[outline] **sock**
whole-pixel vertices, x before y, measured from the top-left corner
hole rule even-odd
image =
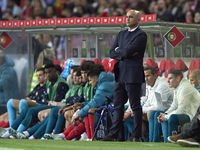
[[[89,113],[88,116],[89,123],[90,131],[91,138],[90,139],[94,138],[93,137],[94,129],[94,114],[93,113]],[[89,138],[88,137],[88,139],[89,139]]]
[[[72,123],[63,133],[66,137],[70,132],[70,131],[74,129],[74,127]],[[79,126],[80,122],[80,121],[78,120],[76,121]]]
[[[17,130],[18,132],[22,132],[26,130],[26,127],[24,125],[20,124]]]
[[[30,139],[36,139],[33,135],[28,138]]]
[[[4,120],[0,122],[0,126],[1,128],[3,124],[4,126],[5,122]]]
[[[85,125],[82,123],[81,123],[73,129],[65,138],[66,140],[70,140],[74,138],[75,138],[80,135],[84,132],[85,132]]]
[[[9,117],[10,126],[12,126],[12,124],[16,118],[16,111],[13,104],[13,99],[10,99],[7,103],[8,119]]]
[[[91,139],[90,129],[88,116],[86,116],[85,118],[84,116],[84,121],[86,130],[87,138],[90,139]]]
[[[5,128],[9,127],[9,121],[7,122],[0,127]]]
[[[28,131],[25,131],[22,133],[28,137],[30,136]]]

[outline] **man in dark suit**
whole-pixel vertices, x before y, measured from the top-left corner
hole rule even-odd
[[[110,51],[110,57],[117,60],[116,65],[115,63],[114,69],[116,84],[115,82],[114,105],[114,114],[112,122],[112,126],[108,135],[104,137],[103,141],[115,141],[118,137],[119,131],[123,124],[124,106],[129,97],[130,104],[133,111],[134,117],[134,126],[132,132],[132,137],[128,140],[133,141],[141,141],[142,121],[142,109],[140,104],[140,100],[141,86],[144,81],[143,59],[147,40],[147,34],[139,28],[140,15],[139,11],[135,10],[131,10],[127,12],[126,19],[126,23],[129,28],[128,30],[124,30],[119,32],[113,45]]]

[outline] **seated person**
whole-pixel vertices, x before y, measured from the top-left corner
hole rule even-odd
[[[158,125],[154,124],[154,118],[156,118],[160,115],[155,116],[155,113],[159,114],[162,111],[167,110],[170,106],[173,100],[173,90],[169,88],[168,84],[166,79],[158,76],[155,68],[150,66],[148,66],[144,68],[145,80],[147,85],[146,86],[146,96],[142,97],[141,100],[142,104],[143,119],[142,130],[144,135],[146,134],[146,130],[147,122],[149,122],[149,138],[152,142],[154,135],[153,136],[154,131],[155,129],[157,133],[161,127]],[[124,120],[125,120],[133,114],[132,111],[130,112],[125,112],[124,116]],[[128,126],[132,125],[132,124],[125,122]],[[128,127],[128,129],[131,129],[130,133],[132,131],[132,127]],[[133,122],[132,119],[131,122]],[[132,109],[127,109],[130,110]]]
[[[44,105],[27,108],[23,109],[19,116],[17,117],[8,131],[1,137],[5,138],[9,137],[13,132],[13,136],[16,137],[15,132],[16,129],[19,132],[21,132],[25,130],[29,127],[33,120],[34,119],[38,120],[38,112],[45,109],[52,108],[63,99],[65,95],[68,90],[68,86],[63,78],[56,74],[55,66],[52,64],[47,64],[45,67],[45,73],[47,78],[46,87],[49,99],[48,106]]]
[[[182,146],[187,147],[198,147],[200,146],[199,142],[200,144],[200,135],[199,137],[200,133],[200,107],[199,107],[196,113],[196,114],[192,120],[190,126],[184,130],[179,134],[173,136],[169,136],[168,139],[171,143],[177,143]]]
[[[73,78],[72,80],[73,76],[73,73],[74,69],[78,68],[80,66],[76,65],[75,66],[71,66],[70,74],[68,76],[66,80],[66,81],[70,89],[73,84]]]
[[[190,73],[189,78],[191,84],[193,84],[196,89],[200,92],[200,83],[199,85],[200,79],[200,70],[198,69],[196,69]]]
[[[84,61],[81,66],[81,69],[82,79],[83,77],[82,82],[82,86],[87,80],[87,82],[84,87],[84,99],[88,101],[82,103],[85,105],[86,105],[92,97],[93,100],[93,92],[94,94],[93,88],[91,84],[89,84],[88,79],[88,75],[87,77],[88,72],[91,72],[89,71],[96,69],[94,70],[104,71],[104,67],[102,65],[98,64],[93,64],[93,62],[89,61]],[[72,122],[72,117],[74,113],[74,110],[73,110],[66,111],[64,115],[65,115],[66,121],[66,128],[67,128],[72,124],[71,120]],[[92,114],[90,118],[90,119],[93,118],[94,115],[91,113],[88,114]],[[88,110],[91,111],[94,113],[93,110]],[[84,119],[85,120],[86,116]],[[89,139],[89,134],[88,137]]]
[[[14,98],[18,98],[19,97],[18,84],[17,75],[13,67],[15,66],[14,62],[11,58],[7,57],[3,51],[4,50],[0,50],[0,104],[6,103],[8,100],[14,97]]]
[[[168,139],[171,143],[177,143],[182,146],[187,147],[199,147],[200,145],[200,127],[200,106],[199,106],[196,113],[189,126],[185,129],[179,134],[173,136],[169,136]],[[193,75],[191,76],[189,76],[191,84],[198,85],[200,82],[199,78],[198,80],[198,84]],[[199,74],[199,70],[195,69],[192,74],[194,73],[197,77]]]
[[[54,134],[57,134],[61,132],[61,131],[64,127],[65,123],[64,114],[59,114],[60,107],[63,106],[67,105],[68,106],[73,104],[77,102],[80,103],[84,101],[83,96],[83,89],[81,85],[81,73],[79,68],[75,69],[74,68],[73,77],[73,81],[74,85],[69,89],[65,96],[65,100],[64,98],[60,103],[57,104],[58,107],[51,108],[50,115],[46,117],[43,121],[37,124],[31,128],[27,131],[22,132],[24,133],[16,132],[16,137],[20,139],[24,138],[28,138],[31,135],[30,139],[38,139],[42,137],[45,133],[52,133],[54,128]],[[34,136],[31,136],[32,134]]]
[[[112,73],[107,73],[103,72],[98,69],[93,69],[95,70],[91,70],[88,74],[89,84],[91,84],[93,86],[94,90],[94,96],[92,100],[85,105],[84,106],[83,108],[76,112],[74,116],[72,118],[72,122],[78,127],[74,128],[74,125],[70,125],[63,133],[59,134],[55,135],[57,134],[52,135],[50,134],[45,134],[45,137],[48,139],[63,139],[70,140],[76,137],[81,134],[85,131],[85,127],[83,123],[83,122],[78,120],[79,118],[83,118],[88,115],[88,111],[92,108],[97,108],[104,105],[106,101],[106,100],[105,96],[107,95],[109,97],[113,97],[114,89],[114,77]],[[89,127],[92,128],[93,125]]]
[[[16,118],[16,111],[19,111],[19,113],[25,108],[36,106],[40,105],[47,104],[48,95],[46,91],[46,80],[45,75],[44,68],[38,68],[36,72],[38,83],[39,83],[33,90],[26,98],[20,100],[14,99],[10,99],[7,104],[7,108],[9,117],[10,126],[11,126],[13,122]]]
[[[21,135],[20,132],[16,132],[16,138],[28,138],[28,136],[31,139],[39,138],[44,134],[45,128],[48,129],[46,131],[47,133],[52,132],[53,129],[49,130],[47,123],[47,122],[49,118],[47,116],[42,122],[36,125],[27,131],[24,131]],[[60,123],[63,119],[63,118],[62,114],[67,110],[69,110],[70,114],[72,114],[71,109],[74,107],[70,106],[70,108],[67,104],[67,107],[62,107],[59,111],[59,112],[58,120],[55,126],[55,130],[54,133],[56,133],[60,131],[62,127],[62,123]],[[72,79],[73,84],[79,84],[83,82],[81,78],[80,73],[78,73],[78,74],[76,73],[80,71],[79,70],[76,66],[76,70],[74,67],[73,72],[74,70],[73,74]],[[64,97],[67,99],[63,99],[66,104],[67,101],[67,103],[71,101],[70,99],[78,98],[77,99],[77,101],[81,102],[80,101],[79,97],[80,98],[82,99],[82,92],[81,95],[78,97],[73,97],[75,96],[68,97],[74,92],[72,92],[73,90],[69,90],[66,94],[67,97]],[[90,70],[88,69],[93,65],[92,61],[87,61],[81,65],[81,68]],[[57,108],[54,109],[52,109],[52,110],[49,117],[51,116],[51,122],[56,115],[57,117],[58,111],[56,114],[55,111],[57,111]],[[82,86],[78,86],[81,87],[77,90],[79,91],[78,93],[80,94],[80,91],[78,90],[82,90]],[[75,78],[76,74],[79,75],[76,77]],[[86,88],[90,90],[92,88]],[[30,137],[29,136],[31,135],[34,135]],[[85,88],[84,86],[84,90],[86,90]],[[87,95],[91,95],[90,93]],[[52,126],[51,124],[48,126]],[[86,77],[85,75],[84,78]],[[88,87],[90,87],[89,85]],[[74,87],[72,88],[74,89]],[[68,122],[67,124],[69,124]],[[47,128],[45,127],[47,126]],[[86,79],[85,80],[86,82]],[[75,87],[76,89],[76,86]],[[92,93],[93,95],[93,92]],[[55,124],[55,121],[54,122]]]
[[[48,116],[50,113],[51,109],[45,109],[47,110],[43,110],[38,113],[38,117],[41,122],[46,116]],[[73,68],[72,70],[72,67],[70,72],[72,75],[72,79],[73,77],[73,72],[75,68],[76,70],[80,67],[78,66],[72,66]],[[70,86],[69,88],[70,90],[66,93],[72,93],[70,91],[72,90]],[[64,96],[67,97],[69,96]],[[72,81],[73,82],[73,78]],[[71,83],[73,84],[75,83]],[[74,87],[73,86],[73,88],[74,88]]]
[[[84,61],[80,67],[81,71],[81,78],[82,76],[81,82],[81,86],[84,87],[83,90],[83,94],[84,100],[83,104],[86,105],[92,98],[93,100],[93,89],[92,84],[91,86],[88,82],[88,78],[87,75],[89,71],[93,68],[99,68],[104,66],[101,65],[100,67],[98,64],[94,64],[94,62],[89,60],[85,61]],[[60,111],[61,114],[65,113],[64,114],[66,121],[65,129],[66,128],[67,128],[73,123],[71,122],[72,116],[74,112],[72,109],[74,108],[72,107],[63,107]]]
[[[191,121],[195,114],[199,105],[200,105],[200,95],[198,91],[190,84],[188,80],[184,79],[183,76],[182,72],[179,70],[170,70],[168,75],[168,79],[169,87],[175,89],[174,92],[174,99],[172,104],[168,110],[164,113],[160,113],[160,114],[157,119],[159,123],[161,123],[164,142],[168,142],[167,138],[172,135],[172,131],[174,130],[178,131],[178,126],[181,125],[181,126],[186,123]]]

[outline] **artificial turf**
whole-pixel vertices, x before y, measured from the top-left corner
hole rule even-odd
[[[59,150],[63,149],[76,150],[172,150],[187,149],[194,150],[192,149],[197,149],[199,148],[185,147],[180,147],[179,145],[170,143],[151,143],[143,142],[145,143],[135,142],[112,142],[92,141],[65,141],[45,140],[29,140],[9,139],[0,139],[0,150],[44,150]]]

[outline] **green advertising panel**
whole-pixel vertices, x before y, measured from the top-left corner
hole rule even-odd
[[[87,48],[82,48],[81,51],[81,57],[87,57]]]
[[[106,47],[105,50],[105,57],[110,57],[110,47]]]
[[[200,58],[200,47],[195,47],[196,57],[199,58]]]
[[[181,57],[181,47],[175,47],[174,50],[174,57]]]

